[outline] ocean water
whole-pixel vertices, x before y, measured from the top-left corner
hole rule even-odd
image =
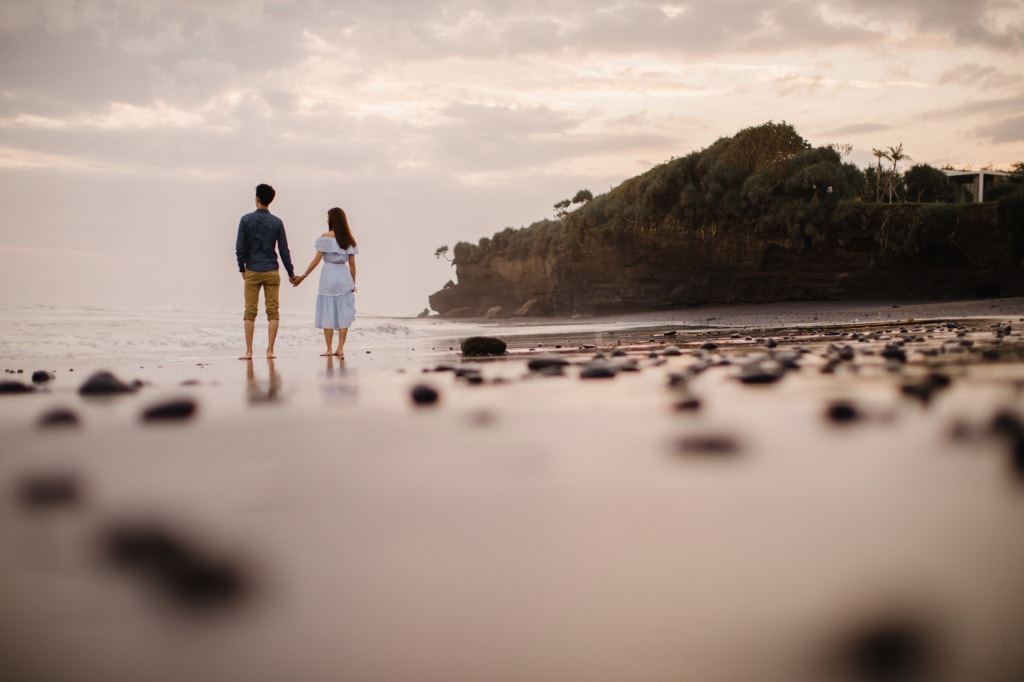
[[[118,310],[95,307],[0,306],[0,364],[81,359],[133,361],[157,358],[166,360],[197,361],[236,356],[244,350],[243,323],[238,312],[167,310]],[[436,319],[403,318],[361,314],[350,330],[346,349],[362,350],[420,339],[459,337],[481,332],[480,324],[444,322]],[[323,333],[313,326],[312,314],[283,312],[276,347],[278,353],[299,349],[318,350],[323,344]],[[261,317],[257,322],[254,351],[258,355],[264,352],[266,345],[266,319]]]
[[[0,366],[34,361],[87,360],[114,360],[132,362],[139,360],[198,361],[235,357],[244,350],[243,323],[238,311],[133,310],[90,307],[25,306],[0,306]],[[359,314],[349,333],[345,349],[358,351],[431,345],[456,348],[460,340],[473,335],[495,335],[522,346],[544,341],[571,343],[614,341],[618,333],[657,327],[650,320],[609,318],[471,321]],[[324,342],[322,331],[313,326],[313,315],[308,312],[283,311],[275,348],[279,355],[296,350],[320,353]],[[266,349],[266,319],[260,316],[256,323],[254,354],[261,355]],[[703,325],[681,322],[676,327],[707,328]]]

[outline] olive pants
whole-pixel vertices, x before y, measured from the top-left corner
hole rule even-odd
[[[244,320],[255,320],[257,316],[259,296],[260,289],[263,287],[267,319],[271,321],[279,320],[279,303],[280,275],[278,269],[266,272],[260,272],[245,270],[245,305]]]

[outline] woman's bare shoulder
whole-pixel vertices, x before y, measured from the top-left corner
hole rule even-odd
[[[334,238],[335,236],[334,232],[333,231],[329,231],[324,233],[320,236],[325,237]]]

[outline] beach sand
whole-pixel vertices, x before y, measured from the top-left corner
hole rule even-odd
[[[0,396],[0,479],[4,484],[0,532],[0,680],[203,680],[1024,680],[1024,428],[1024,299],[941,303],[810,303],[705,308],[600,318],[495,323],[510,352],[499,358],[461,358],[458,338],[404,339],[350,349],[344,362],[290,349],[275,360],[136,363],[67,361],[63,367],[28,367],[0,378],[28,383],[32,370],[50,370],[56,378],[33,394]],[[77,391],[100,368],[142,387],[124,395],[85,397]],[[41,418],[61,408],[75,415],[78,426],[40,427]],[[540,357],[568,361],[561,374],[548,376],[527,367]],[[420,406],[410,398],[416,385],[436,390],[438,402]],[[179,417],[147,422],[145,411],[162,405]],[[610,378],[581,378],[587,368]]]

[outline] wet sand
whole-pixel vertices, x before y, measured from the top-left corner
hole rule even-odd
[[[202,363],[52,367],[56,378],[35,394],[0,396],[4,508],[0,525],[0,680],[1012,680],[1024,678],[1024,466],[1020,459],[1024,405],[1024,300],[939,303],[791,304],[700,309],[609,318],[503,324],[509,354],[498,358],[460,358],[457,336],[350,348],[345,362],[291,351],[273,361],[218,358]],[[123,395],[87,398],[77,390],[97,368],[143,386]],[[61,407],[74,414],[79,426],[39,427],[39,419]],[[438,403],[418,406],[410,397],[417,384],[436,390]],[[541,358],[568,362],[559,375],[528,369]],[[145,421],[146,410],[168,406],[168,419]]]

